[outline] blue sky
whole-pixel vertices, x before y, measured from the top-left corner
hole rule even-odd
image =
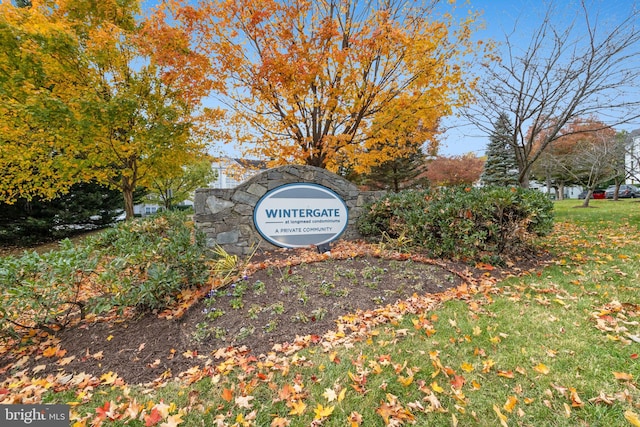
[[[469,8],[481,12],[484,28],[476,33],[479,39],[491,39],[499,43],[504,40],[507,33],[511,42],[520,42],[525,50],[533,33],[542,21],[546,8],[547,0],[466,0],[457,0],[460,12],[466,14]],[[488,142],[488,135],[461,119],[450,117],[443,121],[444,127],[448,129],[441,137],[440,154],[448,156],[472,152],[478,155],[483,155]],[[597,19],[603,29],[609,28],[608,24],[618,22],[625,17],[634,6],[635,0],[585,0],[589,9],[590,18]],[[557,13],[554,17],[559,25],[570,22],[576,17],[576,11],[580,6],[580,0],[554,0],[557,6]],[[215,146],[213,151],[217,154],[237,156],[232,145]],[[630,131],[640,128],[640,122],[619,126],[615,129]],[[147,8],[155,4],[158,0],[144,0],[143,7]],[[640,98],[640,87],[636,92],[628,95],[636,99]]]
[[[471,9],[482,11],[485,29],[478,33],[478,37],[483,39],[490,38],[497,42],[505,40],[505,34],[509,34],[510,41],[521,41],[525,49],[533,32],[539,25],[546,9],[544,0],[470,0]],[[444,155],[458,155],[470,152],[483,156],[488,140],[487,136],[461,119],[449,118],[443,122],[449,129],[442,138],[440,153]],[[611,23],[620,22],[633,7],[634,1],[630,0],[586,0],[589,8],[590,17],[598,17],[598,21],[605,28]],[[558,23],[570,22],[575,16],[575,11],[579,4],[577,0],[556,0],[559,5],[558,12],[555,17]],[[632,123],[615,129],[629,131],[640,128],[640,123]],[[640,97],[640,87],[637,92],[629,95],[636,98]]]

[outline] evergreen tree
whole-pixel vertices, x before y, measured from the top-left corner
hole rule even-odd
[[[51,200],[26,199],[22,198],[11,204],[0,203],[0,245],[8,245],[27,246],[44,242],[65,238],[84,231],[103,228],[115,222],[116,218],[124,209],[119,191],[107,188],[92,182],[75,184],[69,192]]]
[[[419,180],[417,176],[424,172],[425,159],[425,155],[422,150],[421,145],[416,143],[412,145],[414,149],[404,156],[385,161],[377,166],[373,166],[368,174],[366,174],[362,183],[377,189],[383,189],[395,192],[412,187],[416,187],[427,182],[424,180]]]
[[[510,186],[518,186],[518,181],[517,166],[514,149],[509,143],[509,138],[513,133],[513,128],[510,122],[507,114],[502,112],[494,124],[494,129],[490,137],[490,141],[487,148],[487,158],[481,178],[484,185]]]

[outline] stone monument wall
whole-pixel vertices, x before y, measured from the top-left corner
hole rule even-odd
[[[220,246],[230,254],[249,255],[256,245],[265,250],[277,248],[262,238],[253,223],[253,210],[260,198],[269,191],[286,184],[305,182],[321,185],[332,190],[340,196],[348,207],[349,219],[345,232],[338,238],[350,240],[361,238],[356,226],[357,221],[362,213],[364,205],[378,199],[385,192],[377,191],[361,191],[349,181],[324,169],[303,165],[288,165],[267,170],[262,172],[232,189],[196,189],[194,205],[195,214],[194,219],[196,227],[205,233],[208,247]]]

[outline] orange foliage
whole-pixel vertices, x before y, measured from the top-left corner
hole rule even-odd
[[[485,160],[469,153],[461,156],[445,157],[438,157],[430,162],[424,175],[430,182],[433,186],[448,186],[468,184],[470,185],[479,180],[483,170]]]
[[[271,160],[272,165],[287,163],[304,163],[336,170],[347,159],[358,174],[367,171],[370,166],[403,155],[404,141],[422,141],[436,147],[439,121],[455,107],[467,101],[475,81],[464,76],[463,56],[471,56],[485,45],[471,43],[475,14],[456,23],[451,15],[442,15],[435,20],[431,2],[420,2],[406,10],[404,2],[392,1],[361,8],[355,1],[324,1],[228,0],[204,1],[196,5],[185,0],[173,0],[157,11],[151,21],[157,32],[176,33],[181,37],[170,43],[154,42],[154,49],[175,52],[175,43],[185,43],[184,34],[191,34],[190,44],[199,54],[204,68],[207,59],[209,84],[233,114],[227,123],[235,141],[244,144],[245,154]]]
[[[592,117],[586,118],[578,118],[564,126],[557,137],[549,148],[551,155],[577,155],[585,145],[602,143],[604,141],[609,141],[615,137],[616,133],[614,129],[602,122]],[[543,132],[538,137],[534,147],[534,151],[538,151],[542,140],[548,137],[547,133]]]

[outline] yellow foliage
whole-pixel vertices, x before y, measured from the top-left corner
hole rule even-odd
[[[435,17],[432,2],[419,1],[409,8],[402,2],[391,2],[385,7],[358,8],[354,1],[303,2],[291,0],[229,0],[206,1],[196,7],[186,0],[176,0],[157,13],[156,19],[168,27],[190,31],[198,53],[210,59],[212,84],[233,114],[228,123],[234,128],[234,138],[244,145],[247,154],[271,160],[271,164],[304,163],[334,170],[345,167],[364,172],[376,165],[403,155],[424,142],[432,152],[436,150],[441,118],[450,114],[453,108],[469,101],[475,81],[464,74],[466,60],[485,46],[471,42],[476,16],[472,15],[457,23],[450,13]]]

